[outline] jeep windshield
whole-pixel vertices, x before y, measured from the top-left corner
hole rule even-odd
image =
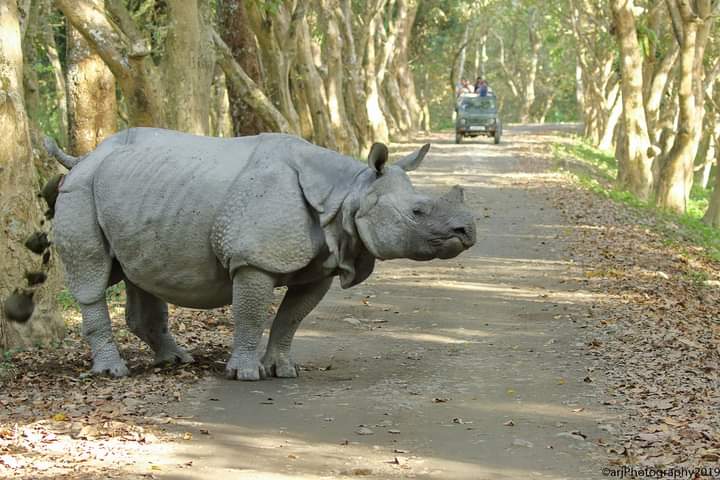
[[[495,99],[492,97],[481,97],[472,97],[462,98],[459,108],[460,112],[477,113],[494,113],[496,109]]]

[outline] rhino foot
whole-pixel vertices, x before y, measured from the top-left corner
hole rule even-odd
[[[159,365],[180,363],[184,364],[193,362],[194,360],[192,356],[182,348],[176,346],[170,350],[170,348],[156,352],[153,365]]]
[[[231,357],[226,366],[226,377],[230,379],[234,379],[246,381],[256,381],[267,377],[265,369],[263,365],[258,359],[256,353],[239,353],[233,352]]]
[[[294,378],[298,377],[298,368],[296,365],[287,354],[277,353],[271,353],[267,352],[263,358],[262,363],[268,375],[280,378]]]
[[[95,357],[91,371],[93,374],[108,375],[118,378],[127,376],[129,372],[125,362],[119,356],[117,353],[113,356],[106,356],[104,357],[99,355]]]

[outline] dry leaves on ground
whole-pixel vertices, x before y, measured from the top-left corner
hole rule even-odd
[[[69,330],[60,348],[36,349],[16,353],[12,358],[14,375],[4,379],[0,395],[0,478],[55,479],[106,478],[145,478],[161,468],[152,461],[159,457],[169,441],[177,440],[178,435],[166,432],[163,425],[175,422],[168,414],[170,404],[180,401],[194,382],[209,374],[221,374],[232,337],[232,327],[227,321],[225,311],[195,311],[171,309],[171,328],[177,335],[179,343],[190,347],[196,362],[191,365],[173,366],[162,368],[151,367],[152,354],[137,338],[126,330],[124,323],[116,322],[114,329],[121,351],[131,370],[130,377],[119,379],[86,375],[90,365],[89,349],[79,333],[77,313],[67,310]],[[147,462],[138,459],[138,452],[144,452]],[[120,309],[112,315],[118,319],[123,315]]]
[[[596,327],[588,341],[588,348],[596,360],[596,370],[604,371],[609,407],[621,414],[622,445],[609,448],[610,452],[620,454],[618,462],[650,465],[697,466],[717,463],[720,458],[720,290],[712,280],[720,280],[720,265],[704,257],[699,249],[690,245],[670,245],[655,226],[660,220],[646,210],[638,211],[570,185],[569,181],[564,184],[547,185],[546,193],[574,227],[567,235],[575,261],[584,271],[583,286],[600,297],[589,306],[588,315],[594,318]]]

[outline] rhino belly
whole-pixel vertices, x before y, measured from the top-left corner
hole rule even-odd
[[[172,304],[192,308],[215,308],[230,304],[232,300],[232,283],[228,273],[219,263],[211,252],[206,255],[198,255],[197,251],[178,251],[171,262],[163,252],[151,248],[145,250],[142,255],[127,255],[128,252],[115,252],[116,257],[128,279],[144,290]]]
[[[214,308],[232,303],[232,282],[226,269],[220,264],[210,246],[208,238],[209,233],[200,228],[194,231],[186,231],[184,236],[175,229],[163,228],[162,222],[160,225],[147,225],[143,231],[125,232],[121,225],[107,225],[107,235],[112,246],[112,252],[127,278],[142,289],[170,303],[190,308]],[[168,238],[169,234],[177,237]],[[129,234],[131,239],[123,235]]]

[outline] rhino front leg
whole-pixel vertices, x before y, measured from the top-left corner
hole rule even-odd
[[[291,344],[294,336],[301,322],[317,305],[327,292],[332,282],[332,276],[315,283],[289,287],[273,322],[266,352],[262,361],[266,374],[282,378],[293,378],[298,376],[298,370],[290,356]]]
[[[274,277],[265,272],[249,267],[241,267],[236,272],[233,278],[233,303],[232,307],[235,324],[234,349],[226,367],[226,376],[231,379],[246,380],[258,380],[267,376],[259,357],[258,351],[258,345],[262,336],[264,324],[272,300],[275,283]]]
[[[151,348],[155,354],[154,364],[173,363],[177,362],[186,363],[192,362],[193,357],[177,345],[175,340],[168,330],[168,312],[167,303],[138,287],[125,278],[127,298],[125,313],[128,328]]]

